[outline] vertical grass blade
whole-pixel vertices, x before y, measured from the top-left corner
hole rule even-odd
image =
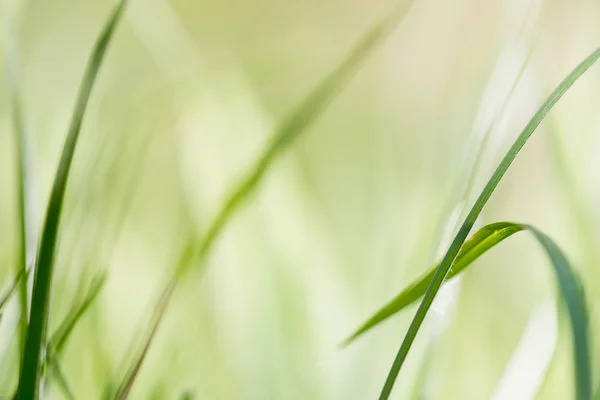
[[[438,291],[475,222],[500,181],[512,163],[537,127],[556,103],[581,75],[600,58],[600,48],[598,48],[576,67],[558,86],[549,96],[523,130],[507,153],[486,185],[470,211],[442,260],[409,327],[395,358],[380,395],[379,399],[383,400],[388,398],[392,390],[394,383],[427,313]]]
[[[37,241],[37,234],[35,226],[35,203],[33,194],[32,167],[32,160],[30,140],[30,136],[27,126],[20,74],[20,57],[16,34],[16,30],[8,17],[5,21],[7,28],[7,36],[9,40],[6,58],[8,76],[13,128],[16,146],[18,196],[17,203],[18,208],[19,250],[19,255],[15,273],[15,284],[18,283],[20,316],[19,323],[19,336],[18,347],[22,358],[25,343],[28,323],[29,302],[27,270],[34,263]],[[13,289],[17,288],[16,284]]]
[[[54,259],[64,196],[70,169],[86,109],[100,66],[119,20],[123,12],[127,0],[121,0],[114,10],[99,37],[91,54],[80,88],[70,126],[55,176],[48,204],[41,238],[40,249],[35,271],[30,320],[24,352],[23,363],[20,373],[16,398],[20,400],[38,399],[39,395],[42,349],[46,342],[50,297],[50,291],[54,266]]]

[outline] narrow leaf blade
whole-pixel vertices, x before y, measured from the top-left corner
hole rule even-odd
[[[470,238],[464,245],[445,279],[448,280],[459,274],[482,255],[490,249],[514,234],[522,230],[521,225],[505,222],[501,222],[488,225],[481,229]],[[392,316],[415,302],[424,295],[439,265],[439,263],[420,278],[409,285],[393,299],[372,316],[364,323],[349,337],[342,343],[345,345],[349,344],[357,338]]]
[[[116,27],[123,12],[127,0],[121,0],[114,10],[98,39],[90,57],[81,85],[70,126],[55,176],[47,208],[44,226],[42,232],[39,256],[37,260],[35,272],[30,321],[19,380],[16,398],[20,400],[38,399],[39,395],[39,389],[41,376],[41,359],[42,349],[46,342],[46,335],[49,311],[50,290],[54,266],[54,258],[62,208],[65,191],[71,165],[88,102],[99,70]]]

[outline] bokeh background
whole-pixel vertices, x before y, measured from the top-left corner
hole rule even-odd
[[[434,263],[448,245],[458,223],[513,140],[555,85],[600,43],[600,3],[594,1],[538,0],[416,0],[404,20],[308,131],[273,166],[255,195],[228,225],[211,254],[205,271],[194,269],[177,291],[131,395],[136,399],[180,399],[186,392],[198,399],[371,399],[377,396],[415,308],[402,313],[343,349],[339,343],[371,314]],[[79,399],[95,399],[122,377],[140,343],[156,298],[173,272],[181,248],[200,237],[230,191],[253,164],[279,121],[340,61],[361,35],[395,7],[390,0],[132,0],[108,53],[88,110],[67,191],[54,286],[51,326],[56,326],[99,271],[107,271],[107,285],[75,330],[62,361],[63,370]],[[565,399],[573,397],[571,346],[564,310],[557,305],[555,284],[543,253],[526,235],[514,237],[476,262],[468,272],[441,291],[392,394],[395,399]],[[505,220],[534,224],[556,240],[582,275],[589,296],[592,325],[597,325],[597,302],[600,298],[600,179],[600,70],[594,66],[559,103],[524,149],[483,212],[479,225]],[[19,46],[26,118],[31,140],[37,221],[39,228],[82,74],[93,42],[114,3],[108,0],[1,0],[2,52],[6,56],[11,31]],[[0,282],[10,283],[19,257],[16,155],[6,62],[0,65]],[[9,396],[16,382],[16,304],[10,304],[0,323],[0,394]],[[62,398],[59,390],[51,384],[48,398]],[[593,347],[595,367],[600,365],[600,349]]]

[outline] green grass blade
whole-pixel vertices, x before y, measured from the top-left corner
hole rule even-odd
[[[576,386],[577,399],[584,400],[591,399],[591,371],[589,354],[588,317],[584,293],[579,280],[561,250],[544,234],[530,225],[503,222],[489,225],[482,229],[462,247],[473,254],[464,256],[462,250],[456,261],[457,269],[449,273],[448,277],[455,276],[463,271],[477,258],[500,242],[518,232],[525,230],[530,232],[544,248],[549,257],[555,273],[561,297],[566,301],[573,336]],[[433,277],[431,273],[416,281],[403,291],[405,299],[400,309],[417,300],[411,296],[419,296],[423,294]],[[400,310],[384,314],[380,312],[374,315],[383,315],[379,322],[389,317]],[[370,325],[362,333],[374,326]],[[400,302],[393,305],[397,306]]]
[[[138,375],[144,360],[146,356],[167,308],[170,299],[175,287],[175,282],[173,279],[161,295],[156,305],[152,319],[150,324],[151,328],[144,341],[144,344],[138,355],[135,356],[134,361],[126,373],[113,398],[116,400],[125,400],[129,394]]]
[[[553,266],[560,292],[565,301],[567,308],[571,325],[574,359],[576,391],[576,400],[592,400],[591,364],[588,331],[589,322],[584,290],[582,284],[575,274],[564,254],[554,242],[546,235],[532,226],[524,225],[522,226],[533,234],[537,240],[545,250]]]
[[[88,293],[85,298],[70,311],[51,337],[49,341],[48,348],[52,350],[52,355],[57,356],[61,354],[74,328],[91,305],[98,296],[105,284],[106,280],[106,273],[102,273],[93,279]]]
[[[19,278],[28,276],[27,271],[30,266],[34,262],[37,243],[37,235],[35,227],[35,202],[32,194],[34,185],[31,177],[32,165],[32,160],[29,131],[27,126],[20,74],[20,60],[19,49],[15,30],[10,17],[5,19],[9,40],[8,49],[6,56],[13,127],[15,138],[16,148],[18,195],[17,199],[19,222],[18,226],[19,232],[19,259],[16,265],[16,279],[14,283],[18,283],[20,316],[19,327],[19,346],[21,357],[25,344],[28,321],[29,299],[27,280]]]
[[[521,225],[505,222],[491,224],[482,228],[469,239],[465,243],[452,266],[445,279],[449,280],[460,273],[487,251],[509,237],[523,229]],[[348,345],[357,338],[379,324],[415,302],[424,295],[434,276],[440,264],[438,264],[421,277],[409,285],[398,295],[378,311],[364,323],[350,336],[342,343]]]
[[[4,294],[0,299],[0,315],[2,312],[4,307],[7,303],[10,298],[15,292],[20,285],[20,282],[27,279],[22,279],[23,277],[28,275],[29,271],[28,270],[24,271],[19,271],[17,276],[15,277],[10,285]]]
[[[389,35],[402,19],[412,4],[411,0],[397,9],[365,34],[353,47],[342,62],[307,95],[276,128],[271,140],[254,166],[233,191],[215,217],[199,247],[198,256],[200,267],[204,266],[204,261],[222,230],[231,217],[244,203],[255,190],[274,160],[294,142],[321,114],[338,93],[348,82],[358,68],[381,44]],[[182,274],[191,264],[184,262],[182,270],[177,273]]]
[[[68,400],[74,400],[75,398],[73,391],[70,386],[60,366],[60,364],[56,358],[51,358],[49,362],[49,366],[56,381],[64,396]]]
[[[39,386],[41,374],[41,358],[42,348],[46,342],[46,337],[49,309],[50,290],[54,266],[54,258],[64,195],[71,165],[88,102],[101,64],[118,22],[123,12],[127,0],[121,0],[114,10],[98,39],[93,50],[84,75],[76,102],[75,109],[54,180],[47,208],[44,226],[42,232],[39,256],[36,263],[30,320],[16,398],[20,400],[38,399],[39,394]]]
[[[380,400],[387,399],[392,391],[393,385],[427,313],[437,293],[475,222],[500,181],[512,163],[537,127],[556,103],[581,75],[600,58],[600,48],[598,48],[576,67],[558,86],[549,96],[523,130],[505,156],[488,182],[467,216],[436,271],[432,280],[402,342],[401,346],[397,353],[380,395]]]

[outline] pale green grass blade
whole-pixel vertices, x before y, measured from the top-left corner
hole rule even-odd
[[[449,280],[460,273],[487,251],[509,237],[523,229],[521,225],[505,222],[501,222],[488,225],[481,229],[466,241],[445,279]],[[399,294],[387,304],[378,311],[364,323],[349,337],[344,341],[344,345],[350,344],[354,340],[374,327],[415,302],[424,295],[434,276],[440,264],[438,264],[421,277],[409,285]]]
[[[3,296],[0,299],[0,315],[8,301],[15,292],[20,285],[20,282],[24,281],[23,277],[28,275],[29,271],[19,271],[18,275],[15,277]]]
[[[20,316],[19,325],[19,340],[18,345],[22,356],[25,344],[28,322],[29,298],[27,281],[28,271],[35,258],[37,242],[37,234],[35,227],[35,202],[33,197],[32,164],[33,157],[31,153],[30,134],[27,124],[20,74],[20,60],[19,47],[17,42],[16,31],[9,15],[4,21],[7,27],[7,36],[9,40],[6,56],[12,113],[12,120],[16,146],[18,197],[17,201],[19,222],[18,226],[19,232],[19,254],[16,266],[16,279],[14,283],[18,283]]]
[[[49,361],[49,367],[51,370],[54,378],[62,392],[66,400],[74,400],[75,398],[73,391],[70,386],[60,366],[60,364],[56,358],[51,358]]]
[[[387,399],[392,391],[393,385],[427,313],[438,291],[474,224],[482,210],[502,178],[520,151],[537,127],[556,103],[573,84],[600,56],[600,48],[597,49],[576,67],[558,86],[550,95],[526,126],[507,153],[479,196],[458,232],[441,262],[408,329],[401,346],[398,351],[380,395],[380,399]]]
[[[166,310],[173,291],[175,288],[175,281],[171,281],[165,290],[161,295],[155,308],[152,320],[150,324],[151,328],[144,341],[144,344],[138,355],[134,358],[134,361],[131,365],[118,388],[116,393],[113,398],[117,400],[123,400],[127,398],[139,373],[143,362],[147,354],[153,339],[155,336]]]
[[[16,398],[20,400],[38,399],[39,395],[39,387],[41,375],[41,357],[42,349],[46,342],[46,336],[49,312],[50,291],[54,266],[54,259],[64,195],[71,165],[88,102],[101,64],[118,22],[123,12],[127,0],[122,0],[116,7],[99,37],[91,54],[81,85],[71,123],[63,149],[51,192],[42,233],[39,255],[36,265],[32,298],[31,313],[23,359]]]
[[[257,188],[260,182],[277,157],[293,144],[293,143],[327,107],[337,94],[348,82],[358,68],[381,44],[389,35],[408,10],[413,1],[410,1],[398,8],[386,18],[365,34],[351,50],[340,64],[310,92],[276,129],[271,140],[254,166],[227,199],[208,229],[197,251],[187,247],[177,265],[174,278],[163,291],[150,325],[143,348],[135,359],[119,387],[114,399],[124,399],[129,393],[161,321],[165,310],[180,278],[194,265],[203,268],[209,253],[226,224]]]
[[[346,56],[344,60],[305,97],[278,126],[272,136],[271,140],[254,166],[233,191],[215,217],[199,247],[198,256],[200,268],[204,266],[204,261],[227,222],[257,188],[260,182],[277,157],[293,144],[322,113],[363,63],[382,43],[390,34],[402,19],[412,4],[412,0],[398,8],[364,35],[354,46]],[[184,273],[190,263],[183,263],[183,268],[178,274]]]
[[[73,307],[67,314],[63,321],[59,326],[51,337],[47,346],[46,353],[46,362],[45,369],[50,372],[45,378],[48,382],[51,376],[58,385],[67,399],[74,399],[73,391],[68,383],[67,379],[60,366],[60,358],[68,340],[75,327],[85,313],[90,307],[93,302],[97,299],[106,281],[106,273],[101,273],[93,279],[88,292],[84,299]]]

